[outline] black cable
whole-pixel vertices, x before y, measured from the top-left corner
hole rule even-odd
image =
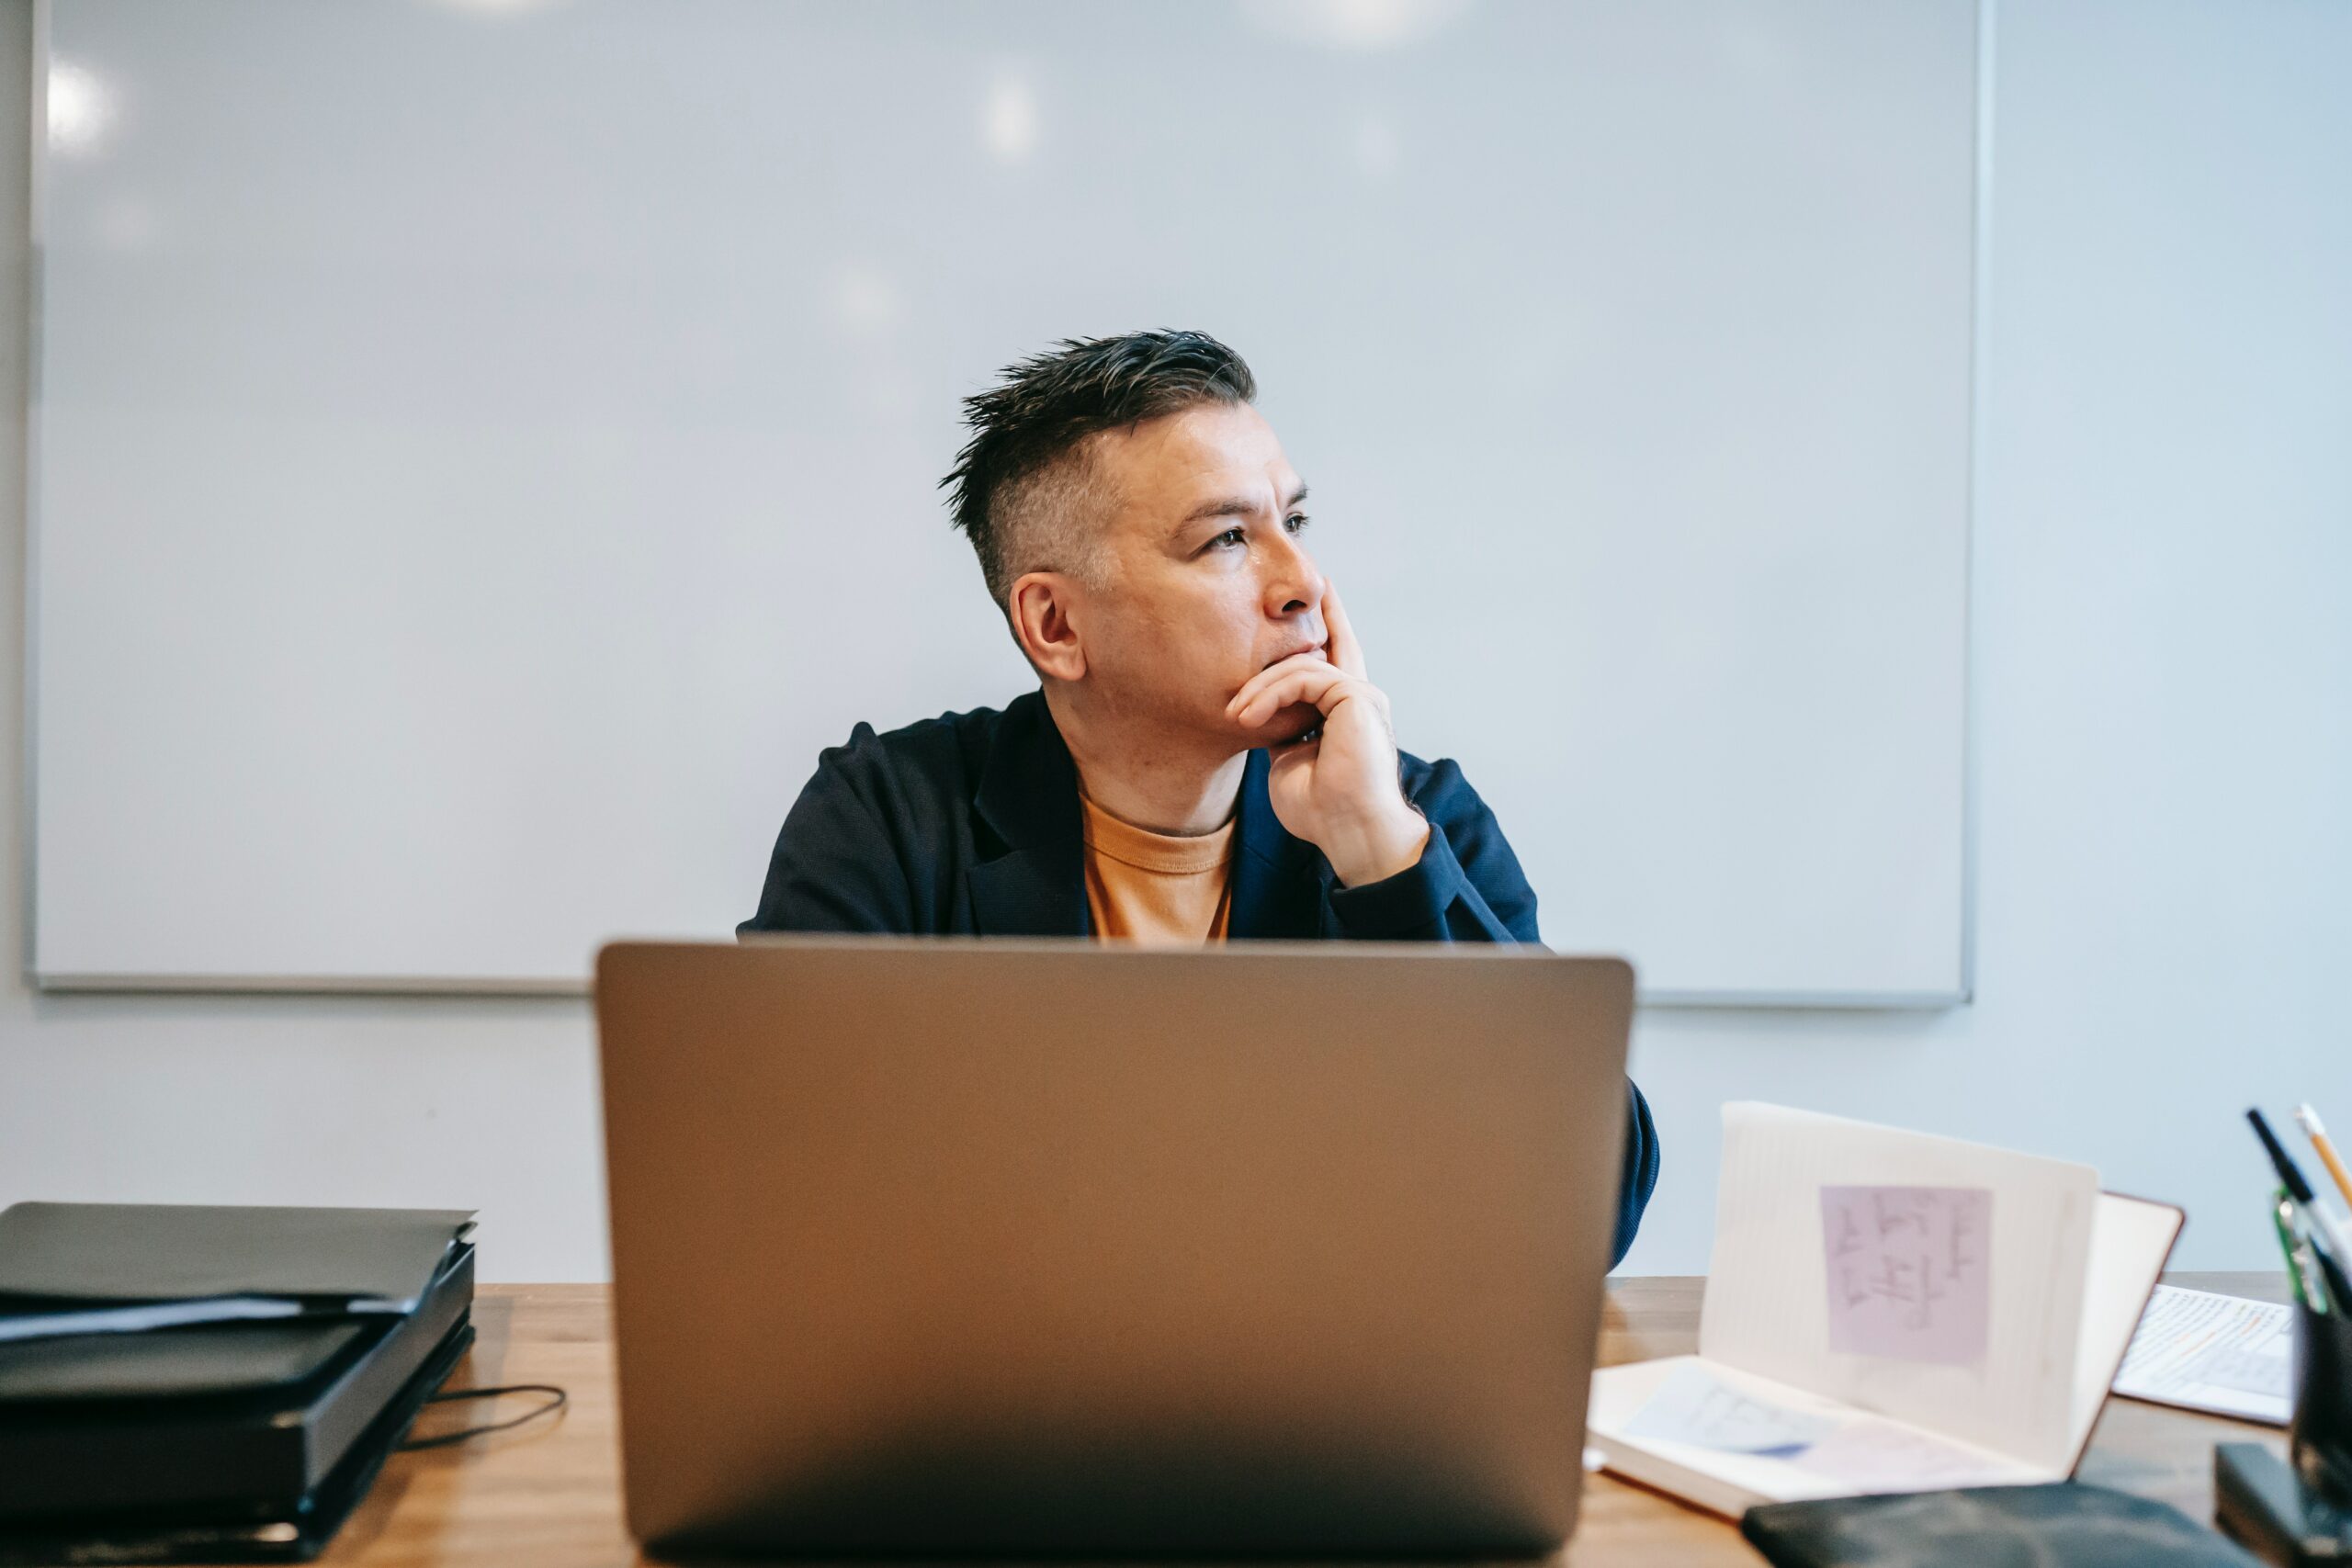
[[[420,1438],[408,1439],[398,1446],[398,1451],[409,1451],[449,1446],[472,1438],[505,1430],[561,1410],[569,1401],[564,1388],[545,1384],[517,1384],[436,1393],[426,1399],[426,1404],[491,1398],[510,1393],[537,1393],[553,1396],[547,1403],[512,1418]]]

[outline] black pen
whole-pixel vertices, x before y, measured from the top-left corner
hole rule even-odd
[[[2248,1108],[2245,1115],[2276,1168],[2290,1196],[2298,1203],[2308,1207],[2314,1201],[2314,1192],[2290,1154],[2277,1137],[2259,1108]]]
[[[2320,1207],[2312,1189],[2258,1108],[2250,1108],[2245,1113],[2294,1204],[2305,1219],[2305,1240],[2316,1258],[2335,1312],[2352,1311],[2352,1280],[2347,1280],[2340,1257],[2341,1235],[2332,1217]]]

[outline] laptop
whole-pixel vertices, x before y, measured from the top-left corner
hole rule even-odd
[[[626,1510],[631,1532],[656,1556],[1267,1557],[1535,1555],[1555,1549],[1576,1524],[1588,1382],[1618,1199],[1633,976],[1625,964],[1510,947],[1261,942],[1159,952],[1071,941],[763,937],[744,944],[614,943],[599,954],[597,983]]]

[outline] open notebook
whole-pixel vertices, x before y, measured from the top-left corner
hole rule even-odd
[[[1758,1504],[1870,1493],[2054,1481],[2071,1475],[2184,1217],[2177,1208],[2100,1192],[2091,1168],[1764,1104],[1727,1104],[1716,1231],[1697,1354],[1601,1370],[1593,1375],[1589,1438],[1613,1472],[1732,1517]]]

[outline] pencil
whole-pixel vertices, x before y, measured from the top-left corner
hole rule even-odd
[[[2305,1102],[2296,1111],[2296,1119],[2324,1165],[2348,1206],[2352,1206],[2352,1175],[2328,1136],[2314,1108]]]
[[[2344,1271],[2352,1266],[2352,1230],[2343,1226],[2321,1203],[2295,1161],[2281,1144],[2258,1108],[2250,1108],[2245,1114],[2289,1195],[2305,1249],[2314,1258],[2321,1280],[2340,1308],[2352,1307],[2352,1279]]]

